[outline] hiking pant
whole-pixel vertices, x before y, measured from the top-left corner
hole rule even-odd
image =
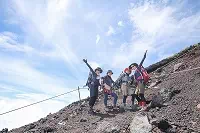
[[[139,81],[137,84],[137,88],[135,92],[135,94],[141,99],[139,100],[143,102],[144,101],[145,103],[146,100],[144,96],[145,86],[144,82],[143,81]]]
[[[137,81],[137,88],[135,92],[135,94],[138,94],[136,95],[140,94],[144,94],[145,89],[145,85],[143,81],[139,81],[138,83]]]
[[[126,83],[122,83],[121,88],[123,96],[127,96],[128,94],[128,87]]]
[[[108,95],[110,95],[114,98],[113,103],[114,106],[116,106],[117,101],[118,97],[116,93],[112,92],[110,94],[108,93],[104,93],[104,105],[107,106]]]
[[[91,107],[91,109],[94,105],[96,101],[97,97],[98,96],[92,96],[91,98],[90,96],[89,105]]]

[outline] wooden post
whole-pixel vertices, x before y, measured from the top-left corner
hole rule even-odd
[[[78,85],[78,90],[79,96],[79,100],[81,100],[80,93],[80,89]]]

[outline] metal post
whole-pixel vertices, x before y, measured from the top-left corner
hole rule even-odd
[[[81,100],[80,93],[80,89],[78,85],[78,90],[79,96],[79,100]]]

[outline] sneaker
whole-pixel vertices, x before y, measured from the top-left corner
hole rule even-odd
[[[147,106],[143,106],[140,110],[141,111],[147,111]]]
[[[126,104],[124,103],[122,103],[121,108],[125,108],[126,106]]]

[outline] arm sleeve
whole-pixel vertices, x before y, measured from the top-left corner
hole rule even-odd
[[[86,64],[94,76],[95,74],[96,76],[96,74],[89,64],[87,62]]]
[[[142,66],[144,61],[146,57],[146,52],[142,60],[139,65],[140,70],[141,69],[141,65]]]

